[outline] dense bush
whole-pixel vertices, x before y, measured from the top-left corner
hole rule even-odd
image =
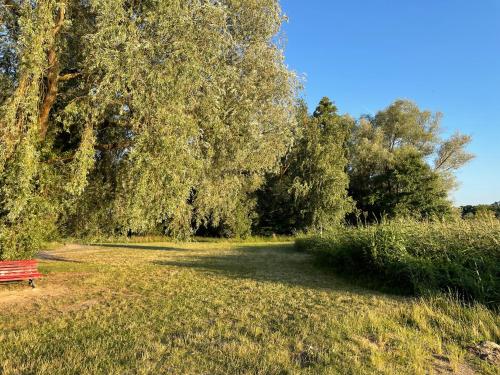
[[[298,249],[314,253],[324,263],[341,272],[356,275],[370,276],[386,284],[411,294],[420,294],[435,290],[451,291],[465,299],[472,299],[498,307],[500,299],[500,221],[495,219],[488,220],[460,220],[443,223],[401,221],[385,223],[374,226],[343,228],[322,237],[313,237],[298,239],[296,245]]]
[[[0,234],[0,261],[9,260],[18,260],[31,259],[40,248],[42,242],[38,236],[34,236],[33,233],[8,231],[10,232],[2,231]]]
[[[0,223],[0,261],[9,260],[19,260],[32,259],[40,250],[43,243],[49,241],[57,236],[57,230],[54,219],[50,217],[53,211],[50,206],[42,206],[39,200],[33,200],[29,209],[25,210],[25,214],[22,219],[14,220],[6,226],[5,223]],[[37,214],[43,211],[43,214]]]

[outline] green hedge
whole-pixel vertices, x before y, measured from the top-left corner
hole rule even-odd
[[[343,228],[322,237],[301,238],[296,240],[296,245],[299,250],[312,252],[323,263],[342,273],[368,276],[390,286],[411,294],[422,294],[432,290],[450,291],[465,299],[478,301],[495,306],[500,306],[500,221],[495,219],[488,220],[460,220],[444,223],[421,223],[409,221],[390,222],[374,226],[351,228]]]

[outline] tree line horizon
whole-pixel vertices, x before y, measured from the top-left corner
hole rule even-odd
[[[285,19],[278,0],[163,1],[159,0],[47,0],[41,1],[1,0],[0,13],[0,258],[16,258],[36,250],[44,240],[61,236],[88,237],[159,233],[182,239],[196,234],[234,237],[268,233],[286,234],[327,230],[342,224],[405,216],[421,219],[444,218],[454,214],[448,194],[456,185],[455,172],[473,157],[466,149],[471,137],[458,133],[444,139],[440,132],[441,114],[423,110],[409,100],[397,100],[374,115],[356,119],[339,113],[331,99],[323,98],[311,115],[304,101],[300,99],[301,81],[285,64],[281,28]]]

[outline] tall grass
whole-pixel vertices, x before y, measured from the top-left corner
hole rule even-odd
[[[423,294],[429,291],[450,291],[464,299],[479,301],[488,305],[499,307],[500,298],[500,221],[494,218],[478,220],[459,220],[448,222],[417,222],[408,220],[388,222],[372,226],[342,228],[322,237],[301,238],[296,241],[296,245],[299,249],[313,252],[323,262],[340,272],[368,276],[410,294]]]

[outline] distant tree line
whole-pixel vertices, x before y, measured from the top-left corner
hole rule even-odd
[[[312,114],[298,97],[299,81],[285,65],[280,30],[284,18],[277,0],[159,1],[107,0],[1,0],[0,5],[0,258],[21,256],[37,249],[41,241],[54,236],[111,236],[162,233],[183,239],[194,234],[244,236],[254,233],[288,233],[326,230],[343,222],[373,221],[385,216],[411,215],[421,218],[445,216],[452,210],[446,194],[455,186],[454,172],[472,157],[464,149],[471,139],[459,133],[443,141],[439,127],[440,115],[421,110],[410,101],[397,101],[374,116],[356,119],[340,114],[334,104],[325,97]]]
[[[480,216],[487,217],[495,217],[500,219],[500,201],[494,203],[490,205],[485,204],[477,205],[470,205],[462,206],[461,208],[462,218],[472,218]]]

